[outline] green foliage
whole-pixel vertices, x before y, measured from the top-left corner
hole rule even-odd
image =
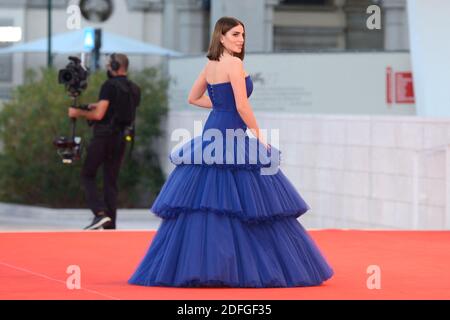
[[[12,99],[0,108],[0,139],[3,149],[0,153],[0,201],[54,207],[85,207],[85,200],[80,178],[81,166],[85,156],[84,151],[82,160],[70,165],[63,165],[52,142],[58,135],[71,136],[71,124],[67,114],[71,101],[62,85],[57,83],[57,69],[42,69],[39,76],[33,71],[27,72],[25,84],[17,87],[13,93]],[[131,77],[141,88],[141,103],[137,112],[137,132],[135,145],[131,158],[128,157],[128,147],[119,178],[119,207],[149,206],[164,182],[164,177],[159,165],[157,156],[152,148],[155,138],[160,135],[159,123],[167,111],[167,81],[160,76],[156,69],[146,69]],[[97,102],[100,85],[107,79],[103,71],[90,75],[88,89],[84,91],[81,97],[81,103]],[[89,141],[91,128],[87,124],[84,118],[78,118],[76,131],[77,135],[82,137],[82,143],[86,148]],[[101,185],[102,169],[98,174],[99,187]],[[141,195],[145,195],[145,199],[141,200]]]

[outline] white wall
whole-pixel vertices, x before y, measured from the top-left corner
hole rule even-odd
[[[408,17],[409,21],[411,57],[415,76],[416,91],[418,106],[418,114],[425,116],[450,116],[450,92],[449,88],[450,76],[450,45],[448,39],[450,31],[449,13],[450,11],[450,1],[430,0],[425,1],[413,0],[408,0]]]
[[[260,128],[280,129],[280,149],[282,153],[282,170],[313,209],[299,219],[309,228],[365,228],[388,229],[450,229],[449,201],[447,197],[450,191],[450,186],[446,178],[450,172],[450,168],[447,164],[446,151],[450,143],[450,120],[431,119],[418,117],[356,116],[324,115],[304,115],[296,113],[283,113],[255,112]],[[168,154],[178,141],[170,141],[170,133],[177,128],[185,128],[193,132],[195,120],[204,122],[209,112],[171,111],[165,124],[166,134],[161,140],[161,162],[167,174],[175,167],[168,161]]]
[[[388,64],[396,71],[409,71],[409,55],[405,53],[330,53],[326,54],[248,54],[245,60],[245,67],[254,80],[254,89],[250,101],[261,128],[280,130],[280,148],[282,152],[282,169],[313,209],[301,219],[307,227],[332,228],[430,229],[450,229],[450,163],[450,153],[447,149],[450,142],[450,119],[431,119],[414,116],[415,112],[414,105],[397,105],[387,106],[385,100],[385,69]],[[165,123],[165,136],[161,137],[160,150],[161,162],[166,173],[172,170],[173,166],[168,160],[168,155],[177,142],[170,141],[170,134],[177,128],[186,128],[193,134],[194,120],[206,121],[208,110],[187,105],[187,96],[194,80],[206,62],[204,56],[171,60],[169,69],[173,80],[170,90],[170,112]],[[291,97],[287,97],[286,90],[291,91]],[[310,105],[304,103],[309,96]],[[291,108],[282,108],[289,103]]]
[[[246,54],[244,65],[246,70],[252,77],[254,84],[254,92],[250,98],[250,102],[255,110],[260,110],[284,112],[296,112],[312,114],[356,114],[415,115],[415,104],[387,104],[386,99],[386,68],[391,67],[394,72],[406,72],[411,71],[408,53],[380,53],[306,53],[284,54]],[[171,109],[185,110],[189,107],[187,103],[187,97],[193,83],[208,60],[203,56],[193,56],[195,57],[171,59],[169,66],[169,72],[173,80],[170,90],[171,95],[170,105]]]

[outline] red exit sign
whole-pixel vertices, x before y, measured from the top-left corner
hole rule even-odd
[[[393,103],[395,93],[395,103],[402,104],[414,104],[415,102],[413,82],[412,72],[393,72],[392,67],[386,67],[386,102],[390,104]]]

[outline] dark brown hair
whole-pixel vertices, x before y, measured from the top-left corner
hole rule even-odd
[[[115,60],[120,63],[120,66],[126,71],[128,71],[129,64],[129,60],[127,56],[124,54],[119,53],[115,53],[114,56]]]
[[[221,35],[225,35],[229,30],[239,25],[241,25],[244,29],[244,43],[242,49],[240,53],[235,53],[234,56],[238,57],[242,60],[244,59],[245,51],[245,27],[243,23],[237,19],[232,17],[222,17],[216,22],[207,54],[207,58],[210,60],[214,60],[218,61],[224,50],[224,46],[222,44],[220,40]]]

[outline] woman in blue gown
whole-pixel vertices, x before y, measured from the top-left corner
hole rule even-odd
[[[211,110],[201,135],[187,142],[170,154],[169,159],[175,166],[151,208],[152,212],[162,218],[162,222],[145,256],[129,280],[130,284],[150,286],[199,287],[286,287],[319,285],[333,275],[333,271],[311,238],[297,219],[310,208],[279,168],[279,151],[266,142],[257,124],[248,100],[253,90],[252,78],[243,69],[245,33],[244,23],[234,18],[224,17],[217,20],[207,56],[209,60],[194,84],[189,96],[189,103]],[[256,139],[246,135],[246,129],[251,130]]]

